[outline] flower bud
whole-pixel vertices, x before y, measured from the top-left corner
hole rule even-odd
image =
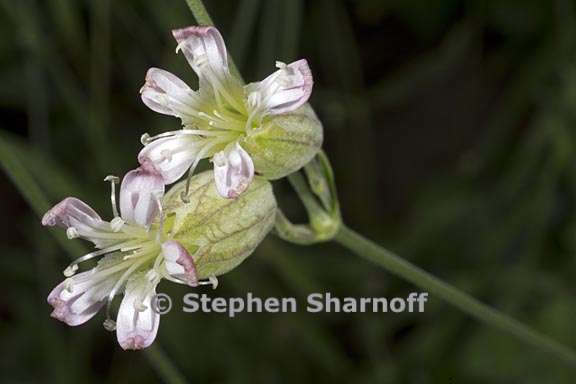
[[[323,139],[323,127],[310,105],[306,104],[292,112],[286,113],[268,117],[259,129],[249,133],[242,142],[242,146],[251,156],[257,173],[268,179],[278,179],[286,176],[296,171],[305,165],[317,154],[321,147]]]
[[[178,183],[164,196],[163,205],[168,216],[167,223],[171,238],[179,242],[192,256],[198,280],[223,274],[233,269],[249,256],[272,228],[274,224],[276,212],[276,203],[271,184],[263,178],[256,176],[245,192],[235,199],[224,199],[218,193],[212,172],[207,171],[192,177],[186,203],[182,201],[181,194],[185,187],[185,182]]]

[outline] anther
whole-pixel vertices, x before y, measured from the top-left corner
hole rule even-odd
[[[198,282],[198,285],[211,285],[212,287],[212,289],[216,289],[218,286],[219,282],[216,276],[211,276],[206,280],[202,280]]]
[[[180,195],[182,202],[186,203],[186,204],[190,202],[190,201],[187,195],[188,195],[188,191],[182,191]]]
[[[108,318],[103,322],[103,326],[105,330],[112,332],[116,330],[116,322],[110,318]]]
[[[68,229],[67,227],[66,234],[68,239],[74,239],[79,237],[79,235],[78,230],[74,227],[69,227]]]
[[[177,54],[178,54],[182,47],[183,46],[186,44],[186,40],[181,41],[176,47],[175,52]]]
[[[122,228],[124,226],[125,222],[121,217],[114,217],[110,222],[111,228],[113,232],[119,232]]]
[[[140,140],[142,144],[142,145],[146,145],[151,141],[151,137],[148,133],[144,133],[141,137]]]
[[[143,304],[143,303],[140,299],[140,301],[134,303],[134,309],[139,312],[142,312],[147,309],[147,306]]]
[[[74,264],[73,264],[69,266],[63,271],[64,276],[66,277],[70,277],[74,275],[78,269],[78,265]]]

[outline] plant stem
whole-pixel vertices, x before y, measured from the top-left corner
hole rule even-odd
[[[149,361],[151,365],[153,365],[156,371],[161,377],[165,383],[174,384],[186,384],[187,382],[183,375],[177,369],[170,359],[157,344],[151,346],[145,350],[145,354]]]
[[[341,229],[335,238],[337,242],[362,257],[382,267],[392,273],[408,281],[453,305],[473,317],[489,325],[511,334],[528,344],[532,345],[552,354],[568,364],[576,368],[576,353],[571,349],[535,331],[518,321],[482,303],[471,296],[444,282],[427,272],[367,239],[344,225],[342,225]]]
[[[341,228],[335,238],[337,242],[364,258],[371,261],[402,278],[439,297],[475,318],[489,325],[511,334],[529,344],[551,353],[566,363],[576,368],[576,352],[569,348],[533,330],[529,327],[514,319],[482,303],[473,297],[448,284],[353,231],[342,224]],[[196,20],[199,25],[214,25],[212,20],[201,0],[186,0]],[[290,180],[299,192],[303,180],[290,176]],[[232,70],[241,80],[242,78],[232,60],[230,60]],[[305,204],[310,202],[303,199]]]
[[[198,24],[202,26],[213,26],[214,24],[212,19],[206,9],[202,1],[198,0],[186,0],[187,4],[194,16]]]

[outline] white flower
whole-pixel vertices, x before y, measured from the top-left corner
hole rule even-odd
[[[166,238],[163,228],[163,215],[160,201],[164,193],[164,182],[160,176],[142,167],[125,174],[120,190],[120,215],[115,207],[115,178],[106,178],[112,181],[112,206],[115,217],[109,222],[104,220],[91,208],[79,199],[70,197],[63,200],[46,213],[42,220],[42,225],[63,227],[71,238],[80,237],[93,242],[97,250],[81,257],[68,266],[64,272],[66,279],[52,290],[46,301],[54,308],[51,316],[71,326],[79,325],[89,320],[108,302],[106,328],[116,329],[119,343],[123,349],[140,349],[149,346],[156,336],[159,320],[159,315],[152,310],[151,301],[156,292],[156,287],[162,278],[187,285],[214,284],[213,280],[206,282],[198,281],[193,258],[178,242]],[[120,306],[116,323],[110,319],[110,304],[116,294],[124,292],[124,297]],[[88,271],[76,274],[80,262],[107,255],[99,261],[97,266]],[[174,263],[183,266],[182,270],[175,270]],[[173,256],[177,248],[177,257]]]
[[[141,273],[136,275],[127,283],[125,294],[120,306],[116,323],[117,339],[120,346],[124,349],[141,349],[150,345],[155,339],[158,329],[160,318],[160,314],[154,310],[152,301],[156,292],[156,286],[161,278],[151,270],[148,274]]]
[[[243,191],[247,189],[254,175],[254,165],[248,153],[237,143],[234,145],[230,146],[226,149],[215,154],[213,158],[215,180],[220,180],[216,184],[217,191],[222,196],[228,198],[237,198]]]
[[[180,118],[183,125],[182,130],[162,134],[152,138],[146,135],[142,138],[145,145],[139,155],[139,162],[163,177],[165,184],[174,183],[190,169],[190,175],[202,158],[212,158],[215,166],[215,180],[219,193],[226,198],[235,198],[249,186],[255,171],[252,158],[241,146],[244,139],[258,132],[266,118],[294,111],[305,103],[311,94],[313,83],[312,76],[306,60],[301,60],[288,64],[277,62],[278,70],[262,81],[243,86],[240,80],[231,75],[228,65],[226,48],[222,37],[215,27],[191,27],[174,30],[173,35],[178,43],[176,51],[182,51],[199,78],[199,89],[194,91],[175,75],[160,69],[152,68],[147,73],[145,83],[141,90],[141,96],[144,103],[154,111]]]

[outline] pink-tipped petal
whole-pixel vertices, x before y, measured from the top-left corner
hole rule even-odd
[[[196,137],[192,135],[183,135],[175,134],[174,136],[158,139],[153,141],[145,146],[138,155],[138,159],[143,168],[151,172],[155,172],[162,176],[165,184],[170,184],[176,181],[185,174],[194,161],[198,150],[198,142]]]
[[[135,282],[128,284],[122,301],[118,311],[118,315],[116,325],[117,339],[120,346],[125,350],[136,350],[145,348],[151,345],[155,339],[157,334],[159,324],[160,316],[152,307],[152,301],[155,294],[155,288],[148,291],[148,282],[145,277],[141,277]]]
[[[225,198],[236,198],[247,189],[254,175],[254,165],[252,160],[248,153],[237,143],[230,149],[219,152],[213,157],[215,183],[218,193]]]
[[[120,190],[120,210],[122,218],[127,222],[146,227],[150,225],[159,212],[159,200],[164,193],[165,188],[162,176],[143,168],[138,168],[127,173],[122,182]]]
[[[74,238],[78,237],[86,239],[94,243],[99,248],[109,246],[116,240],[101,236],[103,233],[107,233],[111,231],[110,224],[102,220],[96,212],[86,204],[77,198],[68,197],[56,205],[45,214],[42,219],[43,226],[58,226],[66,229],[69,238]]]
[[[92,208],[82,201],[73,197],[67,197],[48,211],[42,218],[42,225],[47,226],[58,226],[66,229],[73,225],[74,222],[81,222],[89,226],[102,221],[100,217]]]
[[[269,76],[261,82],[248,84],[246,88],[249,99],[249,103],[253,109],[257,109],[267,114],[275,115],[289,112],[298,108],[308,101],[313,87],[313,79],[311,71],[306,60],[302,59],[287,65],[280,63],[278,65],[280,69]]]
[[[195,104],[195,93],[188,85],[176,76],[171,73],[161,69],[155,68],[150,68],[146,74],[145,83],[140,91],[142,100],[146,106],[159,113],[180,117],[186,114],[186,110]]]
[[[107,296],[113,287],[115,281],[112,278],[96,284],[76,283],[74,282],[84,280],[90,275],[91,271],[87,271],[74,276],[70,282],[62,282],[51,291],[46,301],[54,308],[50,316],[65,323],[70,326],[77,326],[83,324],[96,315],[99,310],[104,306]]]
[[[199,77],[203,77],[210,71],[218,75],[228,75],[228,69],[227,52],[223,38],[217,29],[213,27],[199,26],[192,26],[184,28],[173,30],[172,33],[178,44],[178,49],[182,50],[187,60]]]
[[[184,247],[179,242],[172,240],[162,243],[162,251],[165,261],[165,265],[168,272],[174,278],[181,280],[194,287],[198,285],[198,280],[197,273],[194,261],[192,257]]]

